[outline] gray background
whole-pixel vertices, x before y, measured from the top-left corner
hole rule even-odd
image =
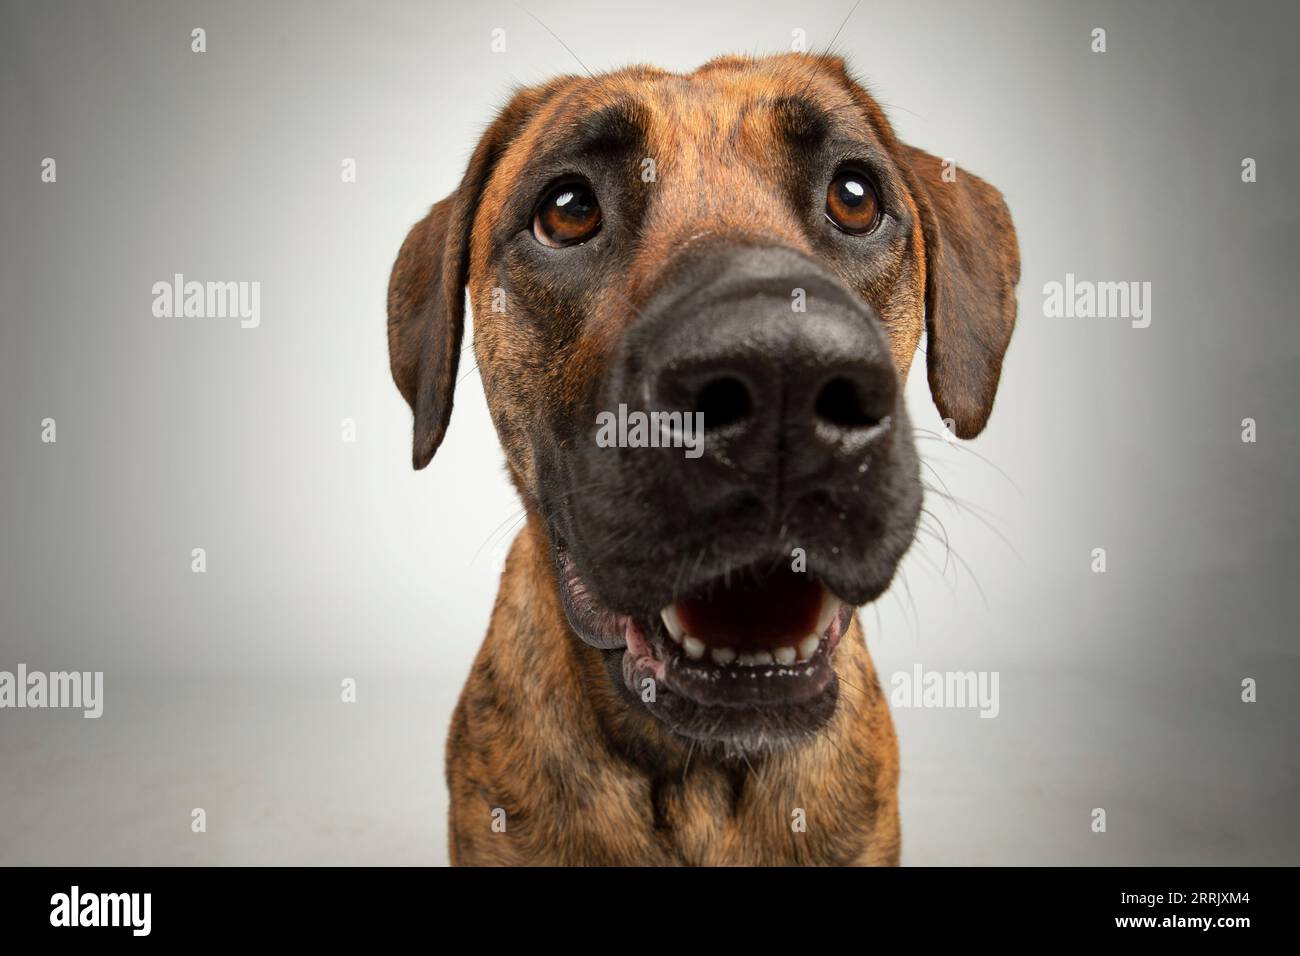
[[[449,438],[427,472],[410,471],[410,414],[389,380],[383,319],[387,274],[406,229],[455,184],[479,133],[512,86],[579,69],[558,42],[512,2],[477,3],[3,4],[0,53],[0,668],[104,670],[106,714],[96,722],[67,711],[0,711],[0,861],[7,863],[438,863],[446,860],[441,750],[451,710],[488,620],[500,557],[519,515],[474,372],[465,363]],[[961,448],[925,436],[921,448],[964,508],[929,502],[969,572],[927,538],[906,559],[902,581],[863,618],[881,675],[912,668],[999,670],[1002,714],[899,709],[905,863],[1300,863],[1297,655],[1292,605],[1297,579],[1297,244],[1295,7],[1209,4],[871,3],[860,6],[837,41],[890,112],[902,137],[987,178],[1007,196],[1024,256],[1020,319],[989,431]],[[721,52],[782,51],[801,27],[813,47],[828,44],[850,3],[534,2],[527,5],[595,70],[641,61],[686,70]],[[243,331],[235,319],[155,319],[150,286],[178,271],[194,279],[262,282],[262,327]],[[1153,324],[1042,317],[1042,286],[1065,276],[1153,283]],[[918,425],[939,429],[919,362],[908,395]],[[1258,678],[1259,703],[1240,703],[1240,680]],[[1239,181],[1243,156],[1259,160],[1259,183]],[[1108,29],[1108,53],[1089,52],[1092,27]],[[191,548],[207,548],[208,573],[190,573]],[[191,807],[208,811],[208,833],[190,833]],[[1108,810],[1108,833],[1090,833],[1091,808]],[[189,52],[193,26],[207,29],[208,53]],[[358,703],[339,702],[342,678],[358,680]],[[1107,548],[1109,572],[1090,572],[1092,548]],[[507,53],[488,52],[492,28],[506,28]],[[1240,421],[1258,420],[1258,444],[1240,442]],[[58,420],[58,444],[40,443],[44,417]],[[358,183],[340,182],[342,158],[358,160]],[[357,420],[357,443],[341,442],[340,419]],[[57,184],[39,180],[45,156],[57,159]]]

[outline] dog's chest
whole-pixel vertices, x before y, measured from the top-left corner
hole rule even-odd
[[[689,770],[683,778],[658,779],[649,784],[646,842],[662,865],[825,865],[854,863],[868,851],[869,836],[860,812],[837,804],[831,795],[806,778],[802,783],[786,770],[766,771],[742,765],[740,769],[713,767]]]

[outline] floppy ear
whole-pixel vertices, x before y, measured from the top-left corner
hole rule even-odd
[[[498,158],[555,84],[518,92],[481,137],[458,189],[432,207],[427,216],[411,229],[400,250],[391,275],[388,290],[388,336],[391,370],[395,383],[414,413],[413,466],[420,470],[430,462],[445,433],[451,411],[464,329],[464,289],[468,280],[470,236],[482,191]]]
[[[1014,289],[1020,274],[1019,252],[1014,227],[1001,194],[986,182],[964,171],[957,171],[955,181],[944,182],[942,160],[923,151],[900,144],[897,153],[920,213],[925,246],[926,284],[926,343],[928,382],[938,409],[959,438],[973,438],[983,430],[991,413],[1003,359],[1014,325],[1017,306]]]
[[[434,205],[426,217],[409,230],[393,269],[388,290],[388,334],[391,370],[396,385],[414,412],[413,466],[417,469],[427,466],[443,437],[450,414],[464,326],[463,293],[467,261],[467,224],[457,210],[457,192]]]

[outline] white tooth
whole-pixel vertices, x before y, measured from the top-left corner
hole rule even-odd
[[[803,639],[798,646],[798,660],[808,660],[815,654],[821,642],[821,638],[820,634],[811,634]]]
[[[764,651],[757,651],[750,653],[743,653],[739,655],[738,660],[741,665],[750,667],[764,665],[773,664],[773,659],[771,653]]]
[[[825,634],[832,621],[839,612],[841,602],[823,585],[822,590],[821,605],[814,633],[818,635]]]
[[[725,666],[733,662],[737,657],[736,653],[733,649],[725,647],[716,647],[711,650],[711,656],[714,662],[719,665]]]
[[[696,660],[701,659],[704,655],[707,646],[700,640],[687,634],[683,639],[683,645],[689,658]]]
[[[661,617],[670,636],[676,642],[681,643],[686,629],[682,625],[674,604],[664,607],[661,611]]]
[[[776,649],[772,656],[776,664],[787,665],[794,663],[797,656],[797,652],[795,648],[790,646],[784,646]]]

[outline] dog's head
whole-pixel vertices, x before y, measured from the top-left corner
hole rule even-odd
[[[550,538],[559,590],[575,635],[606,652],[611,678],[625,689],[629,706],[645,707],[685,738],[738,747],[798,740],[822,726],[834,709],[838,686],[833,655],[852,610],[884,592],[913,537],[921,503],[918,461],[903,399],[903,381],[924,328],[932,396],[956,436],[976,436],[989,416],[1014,318],[1019,261],[1012,223],[997,190],[896,139],[881,109],[835,58],[792,54],[762,59],[723,57],[686,76],[638,67],[592,78],[567,77],[517,93],[482,137],[459,188],[412,229],[395,264],[388,297],[392,375],[414,412],[414,465],[428,464],[447,427],[462,344],[464,288],[471,292],[478,368],[515,483]]]

